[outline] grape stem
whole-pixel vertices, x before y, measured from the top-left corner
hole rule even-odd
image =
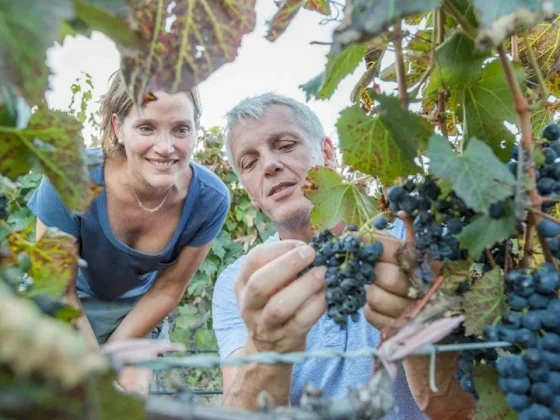
[[[411,245],[412,246],[414,246],[415,242],[415,233],[412,218],[404,211],[399,211],[398,216],[405,224],[406,229],[405,230],[405,242]]]
[[[529,207],[528,210],[533,213],[540,216],[545,219],[550,220],[557,224],[560,224],[560,220],[551,215],[548,214],[538,209],[533,207]]]
[[[489,262],[491,268],[493,269],[497,265],[495,260],[493,256],[490,251],[486,248],[485,250],[485,254]]]
[[[504,266],[504,272],[506,275],[509,271],[511,259],[510,254],[510,244],[509,240],[506,240],[505,251],[505,257],[506,255]]]
[[[540,204],[540,197],[535,188],[535,169],[532,161],[533,157],[533,142],[531,129],[530,112],[530,108],[528,100],[524,97],[516,77],[512,64],[509,60],[505,51],[503,44],[500,44],[497,48],[501,64],[506,76],[509,88],[513,95],[515,108],[518,115],[518,122],[521,132],[521,145],[526,153],[526,163],[527,173],[530,182],[527,192],[533,206]],[[540,217],[536,216],[536,223],[540,222]]]
[[[524,244],[523,251],[523,257],[521,263],[521,268],[529,268],[533,254],[533,240],[535,228],[535,220],[530,213],[527,218],[527,223],[526,227]]]
[[[510,40],[511,51],[512,59],[515,61],[519,61],[519,55],[518,38],[517,34],[512,34]]]
[[[447,123],[445,105],[447,94],[446,90],[441,90],[443,91],[438,92],[437,115],[437,119],[439,123],[440,129],[444,137],[448,137]],[[442,9],[436,11],[437,38],[436,40],[437,46],[443,43],[445,36],[445,13]],[[435,49],[432,53],[432,60],[435,60]]]
[[[404,63],[402,44],[403,34],[400,21],[394,26],[393,37],[393,43],[395,50],[395,66],[398,85],[399,98],[404,108],[408,110],[409,101],[407,87],[406,73]]]

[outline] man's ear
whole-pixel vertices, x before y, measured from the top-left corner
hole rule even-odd
[[[336,165],[336,155],[334,146],[331,139],[329,137],[325,137],[323,141],[323,146],[322,144],[323,149],[322,151],[325,163],[325,166],[329,168],[334,168]]]

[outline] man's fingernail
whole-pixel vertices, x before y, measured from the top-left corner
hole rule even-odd
[[[313,248],[307,245],[300,247],[299,248],[299,255],[304,259],[309,259],[313,257],[314,253],[315,252]]]
[[[321,266],[317,267],[312,270],[315,277],[320,280],[323,280],[327,269],[325,266]]]

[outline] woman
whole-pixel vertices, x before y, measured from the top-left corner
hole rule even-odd
[[[109,90],[100,102],[102,150],[88,150],[89,154],[99,154],[99,162],[91,166],[90,175],[92,181],[103,186],[101,193],[94,199],[88,212],[77,215],[69,212],[46,177],[28,204],[37,217],[37,239],[41,238],[48,227],[56,227],[76,237],[80,247],[80,257],[88,264],[79,270],[73,297],[75,303],[82,306],[85,314],[78,322],[78,327],[91,345],[142,337],[167,338],[168,334],[166,317],[180,301],[190,280],[210,250],[211,242],[220,231],[229,208],[228,190],[218,177],[201,165],[191,162],[201,111],[196,90],[174,94],[154,92],[155,98],[139,110],[134,106],[120,72],[112,76]],[[137,379],[132,372],[131,387],[136,388]],[[119,381],[125,388],[126,374]]]

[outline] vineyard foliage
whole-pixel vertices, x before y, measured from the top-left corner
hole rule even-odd
[[[549,320],[560,315],[558,261],[560,250],[557,203],[560,199],[560,127],[553,124],[560,105],[560,45],[557,38],[560,2],[548,0],[410,0],[350,0],[337,20],[338,2],[326,0],[283,0],[270,20],[267,39],[272,42],[282,36],[298,13],[317,13],[340,22],[334,32],[324,71],[306,81],[296,81],[308,99],[329,100],[342,79],[359,69],[364,72],[349,96],[353,104],[342,110],[336,124],[343,169],[312,168],[304,192],[314,205],[310,218],[314,229],[321,232],[344,220],[368,242],[377,234],[370,223],[377,217],[404,219],[408,239],[397,258],[420,299],[396,324],[403,327],[411,317],[426,323],[461,313],[466,322],[446,340],[461,343],[497,339],[514,344],[506,350],[460,354],[458,374],[463,389],[477,399],[476,419],[509,418],[519,411],[527,416],[560,415],[560,397],[548,391],[559,388],[558,375],[543,373],[560,369],[560,336]],[[74,309],[60,301],[80,262],[74,238],[52,229],[37,244],[33,239],[33,218],[24,205],[43,175],[48,176],[70,210],[85,212],[98,189],[88,181],[82,124],[96,125],[96,115],[87,116],[87,104],[91,97],[91,79],[72,85],[74,99],[70,110],[50,110],[44,99],[50,72],[45,62],[47,48],[69,36],[102,32],[114,40],[121,53],[121,70],[135,104],[142,106],[153,90],[184,91],[205,80],[222,65],[234,61],[244,35],[255,29],[255,0],[194,0],[190,1],[96,0],[0,0],[0,228],[3,247],[0,295],[0,340],[12,350],[22,343],[33,343],[37,357],[28,362],[20,351],[0,352],[0,386],[24,403],[6,406],[0,401],[0,415],[12,409],[17,417],[43,407],[47,414],[70,415],[85,411],[96,400],[110,419],[129,409],[141,415],[138,398],[105,391],[111,375],[109,366],[83,347],[67,323],[78,315]],[[202,130],[196,159],[222,178],[232,195],[231,212],[206,261],[194,277],[176,314],[173,338],[191,347],[216,349],[210,326],[210,300],[215,277],[229,264],[274,232],[262,213],[254,209],[223,156],[220,129]],[[49,367],[53,354],[71,365],[81,353],[93,361],[77,375],[69,369]],[[70,348],[57,347],[57,333],[62,339],[73,337]],[[12,310],[22,312],[21,322],[8,322]],[[60,394],[66,392],[72,407],[61,407]],[[38,334],[43,321],[53,336]],[[532,357],[544,345],[544,355]]]

